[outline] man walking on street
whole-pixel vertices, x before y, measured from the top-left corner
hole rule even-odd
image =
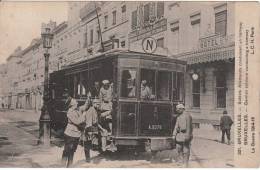
[[[179,116],[178,115],[177,119],[173,133],[173,140],[177,141],[176,142],[176,147],[178,154],[178,158],[180,158],[181,156],[182,164],[186,167],[188,167],[188,163],[190,154],[190,150],[191,142],[193,138],[192,119],[191,115],[186,112],[185,113],[185,108],[183,104],[178,104],[176,107],[176,111]]]
[[[223,111],[223,115],[220,120],[220,127],[222,131],[222,138],[221,142],[224,143],[225,143],[225,134],[226,134],[228,141],[228,145],[230,145],[230,130],[233,123],[233,122],[230,116],[228,114],[227,116],[227,111],[225,111],[227,110]]]

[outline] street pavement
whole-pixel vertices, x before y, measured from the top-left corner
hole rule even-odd
[[[63,147],[57,138],[53,138],[52,140],[54,144],[47,148],[37,144],[38,138],[38,122],[40,114],[33,111],[17,110],[0,110],[0,167],[35,167],[33,168],[42,167],[62,167],[60,162],[63,149]],[[171,150],[163,151],[156,154],[156,162],[151,163],[150,160],[151,154],[147,153],[141,153],[137,155],[132,152],[122,152],[108,153],[104,155],[101,155],[97,152],[93,151],[91,152],[92,162],[87,164],[84,160],[84,152],[83,147],[79,146],[75,154],[73,167],[91,167],[95,168],[100,167],[110,167],[112,168],[117,167],[121,168],[128,167],[141,167],[145,168],[156,167],[181,167],[178,164],[170,162],[170,157],[176,157],[176,152]],[[205,129],[194,129],[194,138],[191,147],[191,156],[189,166],[199,168],[212,167],[216,168],[221,167],[233,167],[233,144],[229,145],[220,143],[220,139],[221,135],[219,131],[203,128]]]

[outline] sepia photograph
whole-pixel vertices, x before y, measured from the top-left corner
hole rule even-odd
[[[0,168],[170,168],[234,168],[235,134],[235,70],[236,61],[235,42],[235,10],[236,2],[216,1],[212,2],[150,1],[123,1],[17,2],[1,1],[0,6],[0,162]],[[257,120],[247,117],[253,121]]]

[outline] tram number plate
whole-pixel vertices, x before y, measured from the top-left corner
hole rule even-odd
[[[149,123],[148,129],[151,130],[162,130],[162,125],[150,125]]]

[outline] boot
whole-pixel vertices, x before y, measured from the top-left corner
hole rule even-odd
[[[229,139],[228,141],[228,145],[232,144],[231,143]]]
[[[85,154],[85,158],[86,162],[90,163],[90,150],[88,149],[84,149]]]

